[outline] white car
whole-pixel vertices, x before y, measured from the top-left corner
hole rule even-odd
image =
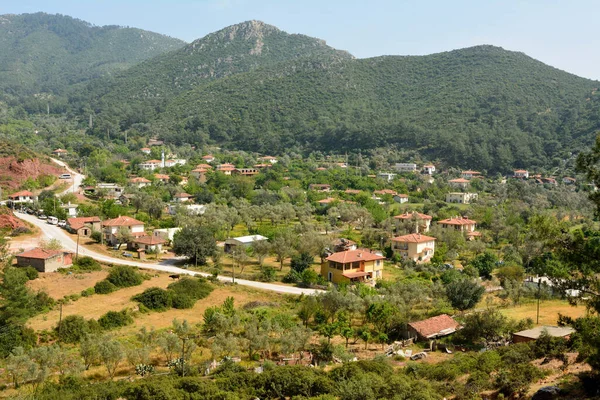
[[[60,220],[57,225],[60,227],[65,227],[66,225],[66,221],[64,220]]]
[[[71,174],[65,173],[66,174],[61,174],[59,177],[59,179],[70,179],[72,178]]]
[[[49,216],[47,219],[47,222],[48,224],[57,225],[59,220],[58,219],[58,218],[53,216]]]

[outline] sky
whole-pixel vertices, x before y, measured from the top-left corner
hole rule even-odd
[[[0,14],[43,12],[64,14],[98,25],[119,25],[139,28],[164,34],[190,42],[227,26],[253,19],[264,21],[289,33],[301,33],[325,40],[330,46],[347,51],[359,58],[387,55],[423,55],[483,44],[500,46],[508,50],[521,51],[547,64],[583,77],[600,80],[600,41],[596,21],[600,11],[600,0],[371,0],[367,1],[347,0],[0,0]]]

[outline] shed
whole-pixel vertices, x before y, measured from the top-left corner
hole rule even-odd
[[[441,315],[417,322],[412,322],[408,324],[408,333],[410,338],[417,338],[417,340],[421,340],[434,339],[452,334],[463,327],[459,323],[447,314],[443,314]]]
[[[572,333],[574,333],[574,329],[569,327],[544,326],[541,326],[526,330],[524,330],[519,332],[513,333],[513,343],[521,343],[533,341],[537,340],[541,336],[543,332],[547,332],[550,336],[555,337],[569,338]]]
[[[228,253],[231,252],[234,247],[238,246],[242,246],[247,247],[258,241],[268,240],[268,238],[261,235],[250,235],[248,236],[238,237],[234,238],[230,238],[225,241],[224,247],[224,251]]]
[[[54,272],[61,268],[66,268],[72,266],[72,253],[61,250],[45,250],[41,248],[35,248],[16,255],[17,262],[17,266],[28,267],[26,266],[31,266],[40,272]]]

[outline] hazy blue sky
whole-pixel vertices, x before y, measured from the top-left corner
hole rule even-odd
[[[597,26],[597,19],[600,14],[600,0],[412,0],[372,0],[366,1],[344,0],[0,0],[0,14],[33,12],[40,11],[65,14],[99,25],[113,24],[142,28],[190,41],[227,26],[250,19],[259,19],[291,33],[301,33],[324,39],[331,46],[346,50],[360,58],[386,54],[405,55],[421,55],[481,44],[493,44],[512,50],[521,51],[548,64],[584,77],[600,79],[600,37]]]

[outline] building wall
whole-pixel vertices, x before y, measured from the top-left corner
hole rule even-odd
[[[24,267],[31,266],[40,272],[56,272],[60,268],[64,268],[68,267],[72,265],[72,258],[71,254],[59,254],[55,256],[46,260],[42,259],[37,259],[22,257],[17,256],[17,265]]]
[[[350,282],[349,278],[343,276],[344,273],[353,272],[372,272],[372,276],[375,281],[383,277],[383,260],[377,260],[380,262],[375,261],[359,262],[359,266],[356,268],[348,268],[348,264],[345,264],[347,268],[343,270],[330,266],[329,261],[324,261],[321,265],[321,276],[325,279],[329,281],[329,274],[331,271],[332,277],[331,282],[336,284],[344,282]]]

